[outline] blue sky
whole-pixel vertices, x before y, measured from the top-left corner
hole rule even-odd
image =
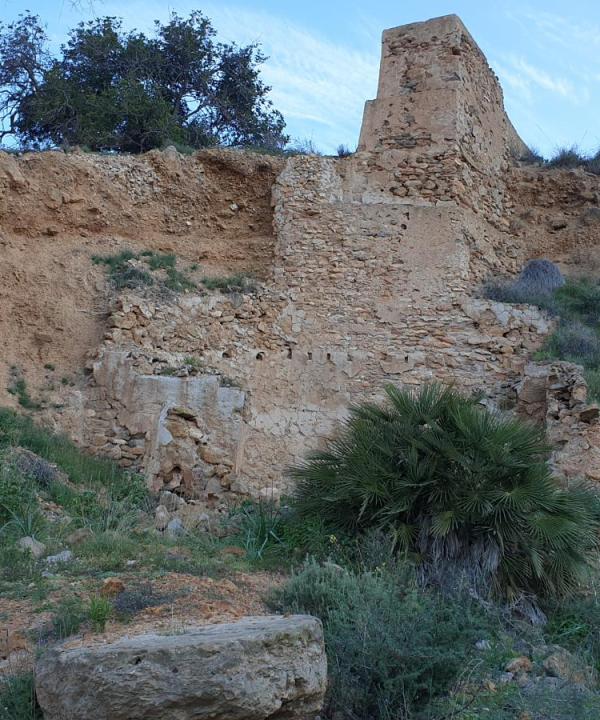
[[[585,152],[600,148],[600,0],[576,0],[570,3],[556,0],[507,1],[463,0],[387,0],[367,2],[348,0],[263,0],[191,2],[187,0],[80,0],[75,6],[68,0],[0,0],[0,19],[11,20],[26,8],[42,16],[57,47],[71,25],[98,14],[122,16],[128,26],[149,30],[153,19],[166,19],[170,11],[186,14],[193,9],[201,10],[212,19],[221,39],[241,43],[260,42],[269,59],[263,68],[263,77],[272,88],[271,98],[284,115],[293,138],[310,139],[324,151],[332,151],[341,143],[355,148],[365,100],[375,97],[382,29],[450,13],[460,15],[502,81],[508,113],[524,140],[548,156],[557,146],[576,144]]]

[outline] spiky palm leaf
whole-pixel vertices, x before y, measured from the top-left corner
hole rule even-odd
[[[451,389],[432,384],[413,392],[388,386],[386,404],[367,403],[353,406],[337,438],[323,451],[312,454],[290,472],[297,483],[297,508],[302,514],[321,518],[326,524],[359,532],[375,527],[391,532],[401,551],[417,554],[426,563],[460,563],[495,583],[496,589],[511,596],[522,591],[564,593],[577,583],[596,544],[598,528],[598,497],[585,488],[563,489],[551,475],[547,463],[549,450],[541,430],[520,420],[492,413]]]

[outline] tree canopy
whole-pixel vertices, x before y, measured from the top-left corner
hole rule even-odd
[[[210,20],[199,12],[192,12],[186,19],[174,13],[165,24],[156,21],[153,35],[124,30],[121,20],[115,17],[104,17],[80,24],[71,31],[58,56],[53,56],[48,49],[48,38],[38,16],[26,13],[13,23],[0,25],[0,139],[12,134],[24,147],[86,146],[93,150],[141,152],[173,142],[198,147],[217,145],[258,145],[276,148],[286,144],[283,118],[268,98],[269,88],[260,79],[260,66],[266,59],[256,44],[242,46],[218,42]]]

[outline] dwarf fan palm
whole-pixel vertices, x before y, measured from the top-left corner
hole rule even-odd
[[[414,392],[388,386],[386,404],[366,403],[352,407],[339,435],[330,442],[326,450],[313,453],[290,472],[297,482],[296,503],[300,515],[321,517],[329,525],[358,533],[376,527],[392,533],[398,550],[417,559],[428,573],[465,570],[509,597],[525,592],[561,594],[576,585],[597,542],[597,497],[585,488],[566,489],[551,476],[547,463],[549,450],[541,430],[518,419],[491,412],[453,390],[430,384]]]

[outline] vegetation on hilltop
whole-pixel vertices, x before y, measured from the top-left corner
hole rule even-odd
[[[25,147],[37,148],[80,145],[96,151],[142,152],[171,143],[197,148],[215,145],[254,145],[280,149],[287,142],[284,119],[268,98],[269,89],[260,78],[260,66],[266,59],[256,44],[240,46],[218,42],[211,21],[197,10],[185,18],[173,13],[167,23],[156,22],[153,36],[136,30],[125,31],[119,18],[104,17],[76,26],[56,57],[50,53],[47,36],[39,17],[30,13],[23,14],[14,22],[0,25],[0,138],[11,134]]]
[[[558,282],[556,274],[559,270],[547,260],[533,260],[527,265],[519,277],[513,281],[489,282],[484,289],[484,295],[493,300],[509,303],[526,303],[535,305],[558,318],[558,324],[535,357],[540,360],[549,359],[563,360],[582,365],[591,398],[600,399],[600,283],[596,277],[582,277],[562,279]]]
[[[570,169],[581,168],[593,174],[600,175],[600,149],[594,152],[588,153],[583,152],[575,145],[557,147],[553,154],[549,158],[545,158],[537,149],[530,147],[516,158],[521,162],[553,169],[555,168]]]

